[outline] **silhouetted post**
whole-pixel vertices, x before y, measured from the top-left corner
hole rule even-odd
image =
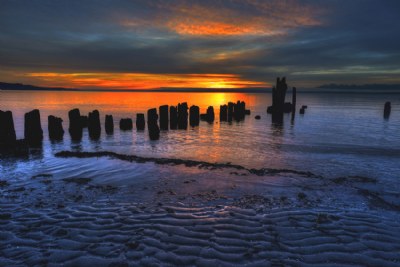
[[[132,119],[128,118],[122,118],[119,123],[120,129],[124,131],[128,130],[132,130],[133,126],[133,124]]]
[[[138,131],[142,131],[145,130],[145,117],[143,113],[138,113],[136,116],[136,128]]]
[[[228,122],[231,122],[233,117],[234,107],[234,103],[230,102],[228,104]]]
[[[226,105],[220,105],[220,121],[227,121],[228,113],[228,106]]]
[[[384,110],[384,118],[387,119],[389,118],[391,111],[391,101],[390,103],[389,101],[385,103]]]
[[[14,128],[13,116],[11,111],[1,111],[0,109],[0,147],[11,147],[15,145],[16,139],[15,126]]]
[[[72,109],[74,110],[70,110],[68,114],[69,118],[69,132],[72,140],[75,141],[80,141],[82,138],[82,126],[81,117],[79,109]]]
[[[163,105],[159,107],[160,121],[160,129],[164,130],[168,130],[169,123],[168,116],[169,111],[168,106],[169,105]]]
[[[213,106],[209,106],[207,109],[207,122],[211,123],[214,122],[215,118],[215,116]]]
[[[48,128],[49,136],[50,140],[62,140],[63,138],[64,132],[62,124],[63,120],[61,118],[50,115],[49,117],[48,115]]]
[[[101,131],[100,116],[99,111],[97,110],[93,110],[95,111],[89,112],[88,121],[88,125],[89,137],[96,140],[100,138]]]
[[[80,115],[80,119],[81,127],[83,128],[87,128],[89,124],[89,120],[88,116],[82,115],[81,117]]]
[[[170,129],[177,129],[178,123],[178,114],[177,107],[175,106],[170,106]]]
[[[31,145],[40,145],[43,139],[43,131],[41,125],[40,117],[40,113],[39,110],[35,109],[25,114],[25,123],[24,132],[25,140]]]
[[[245,116],[245,102],[237,101],[236,105],[235,103],[234,106],[234,111],[233,111],[235,119],[238,121],[243,120]]]
[[[288,87],[286,83],[286,79],[284,76],[281,80],[278,76],[276,83],[276,87],[273,87],[272,94],[272,101],[273,99],[272,108],[268,109],[270,110],[272,114],[272,121],[275,123],[282,123],[283,121],[283,117],[285,100],[286,92]]]
[[[105,128],[106,134],[110,135],[113,134],[114,130],[114,125],[113,116],[111,115],[106,115],[105,118]]]
[[[190,126],[193,127],[198,126],[199,124],[199,122],[200,110],[198,106],[192,105],[190,108],[190,118],[189,116],[190,122]]]
[[[150,140],[157,140],[159,139],[160,131],[157,121],[158,120],[157,109],[153,108],[154,109],[149,109],[147,113],[147,121],[149,134]]]
[[[305,107],[303,106],[300,108],[300,112],[299,113],[301,114],[305,114]]]
[[[296,87],[293,87],[292,90],[292,112],[291,110],[292,114],[292,120],[294,120],[296,111],[296,101],[297,95],[296,97],[297,92],[295,91],[297,91]]]
[[[187,129],[188,121],[188,106],[186,102],[182,103],[179,103],[178,106],[178,128],[181,129]]]

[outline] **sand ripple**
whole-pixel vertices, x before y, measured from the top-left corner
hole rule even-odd
[[[85,204],[73,205],[57,210],[49,208],[37,209],[24,208],[16,204],[1,204],[1,212],[12,214],[12,220],[0,220],[0,266],[62,264],[69,266],[86,266],[163,265],[197,265],[201,266],[234,265],[248,264],[253,265],[330,265],[337,264],[341,266],[400,266],[400,247],[399,216],[395,215],[386,217],[372,211],[340,211],[329,209],[278,209],[263,212],[231,206],[203,207],[194,207],[175,205],[144,209],[128,203],[116,203],[98,202],[92,205]]]

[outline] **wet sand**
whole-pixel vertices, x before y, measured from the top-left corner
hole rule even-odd
[[[1,176],[0,187],[0,266],[44,265],[87,266],[166,266],[170,265],[187,266],[235,266],[239,265],[260,266],[300,266],[304,265],[347,266],[400,266],[400,232],[399,195],[384,195],[378,191],[379,181],[368,177],[344,177],[328,178],[288,172],[270,172],[264,177],[236,167],[213,168],[195,164],[174,166],[167,164],[158,167],[161,172],[181,167],[183,176],[176,177],[168,175],[139,184],[117,184],[100,182],[88,177],[56,177],[49,173],[40,173],[26,179],[9,180]],[[154,164],[154,162],[140,163],[134,161],[128,164]],[[105,157],[104,161],[120,161]],[[190,175],[186,173],[185,169],[190,169]]]

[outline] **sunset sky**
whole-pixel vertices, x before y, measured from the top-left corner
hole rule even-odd
[[[276,76],[287,76],[290,84],[302,87],[312,87],[326,83],[400,83],[400,0],[360,0],[296,1],[218,0],[184,1],[122,0],[106,1],[72,0],[66,1],[40,0],[0,0],[0,82],[17,82],[42,86],[57,86],[75,88],[108,89],[145,89],[171,87],[188,88],[259,88],[270,87]]]

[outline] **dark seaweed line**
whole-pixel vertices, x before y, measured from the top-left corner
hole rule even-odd
[[[282,173],[295,174],[307,177],[320,177],[310,172],[300,171],[285,169],[279,169],[265,168],[257,169],[251,168],[251,169],[238,165],[227,163],[213,163],[201,161],[179,159],[169,158],[161,158],[145,157],[133,155],[128,155],[120,154],[113,152],[106,151],[94,152],[82,152],[66,151],[62,151],[55,154],[56,157],[69,158],[75,157],[76,158],[108,157],[125,161],[141,163],[154,162],[152,163],[163,165],[183,165],[187,167],[193,167],[213,169],[232,168],[234,169],[247,171],[252,174],[259,176],[280,174]]]

